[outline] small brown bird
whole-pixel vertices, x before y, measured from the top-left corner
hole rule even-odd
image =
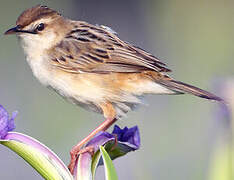
[[[15,34],[18,36],[25,53],[28,62],[32,69],[33,73],[39,80],[44,85],[52,89],[72,103],[76,104],[99,113],[103,114],[106,120],[71,150],[71,161],[69,167],[72,173],[75,161],[83,145],[85,144],[100,131],[104,131],[110,127],[115,121],[124,115],[129,111],[133,110],[135,106],[141,104],[140,97],[146,94],[182,94],[187,93],[210,100],[222,101],[222,99],[208,92],[198,88],[173,79],[166,74],[171,71],[166,65],[153,55],[135,46],[120,40],[115,32],[109,28],[105,26],[92,25],[82,21],[75,21],[65,18],[55,11],[45,6],[38,5],[24,11],[18,18],[15,27],[5,32],[5,34]]]

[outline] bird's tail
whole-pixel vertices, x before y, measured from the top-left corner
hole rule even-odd
[[[223,99],[209,92],[196,87],[182,82],[171,79],[172,80],[168,80],[162,81],[164,80],[157,82],[164,86],[171,90],[172,90],[180,94],[183,93],[187,93],[192,94],[199,97],[211,100],[215,100],[218,101],[223,102]]]

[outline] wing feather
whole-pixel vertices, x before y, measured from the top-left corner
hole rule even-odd
[[[57,66],[65,71],[68,71],[76,73],[82,72],[99,73],[122,72],[140,72],[148,70],[160,72],[170,72],[171,70],[167,68],[165,64],[159,61],[156,57],[149,53],[137,47],[131,45],[125,42],[120,40],[114,32],[108,28],[104,26],[96,26],[83,22],[76,22],[75,27],[62,41],[51,50],[49,52],[50,57],[52,57],[53,63]]]

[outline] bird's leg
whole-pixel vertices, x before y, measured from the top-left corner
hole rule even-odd
[[[90,148],[88,147],[87,147],[81,151],[82,146],[83,146],[95,136],[98,132],[107,130],[111,125],[117,121],[117,119],[115,118],[107,118],[104,122],[95,129],[85,138],[75,146],[71,149],[70,154],[71,158],[70,163],[68,167],[71,173],[73,174],[74,172],[74,168],[76,160],[79,154],[86,152],[90,152]]]

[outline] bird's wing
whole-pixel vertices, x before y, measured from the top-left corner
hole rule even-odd
[[[160,72],[167,72],[171,71],[169,70],[164,63],[160,62],[157,58],[143,50],[137,47],[131,45],[121,40],[117,37],[116,33],[109,28],[104,26],[96,26],[83,22],[76,23],[73,30],[57,45],[50,51],[50,56],[53,64],[62,69],[66,71],[77,73],[82,72],[100,73],[121,72],[141,72],[147,70],[155,71]]]

